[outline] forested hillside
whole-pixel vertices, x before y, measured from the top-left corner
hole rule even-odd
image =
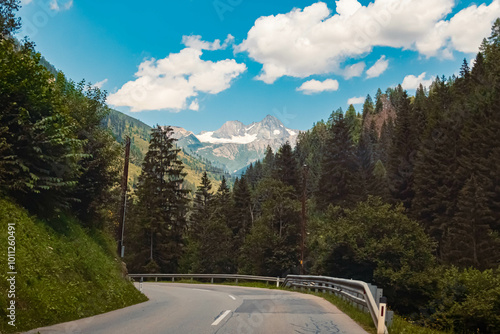
[[[115,110],[110,109],[103,121],[103,124],[110,129],[119,143],[124,144],[126,135],[131,138],[131,155],[129,177],[130,186],[135,189],[137,187],[142,163],[147,151],[149,143],[151,128],[150,126],[140,121]],[[180,157],[186,168],[187,175],[185,181],[186,187],[194,192],[196,186],[200,184],[202,175],[204,171],[208,172],[209,177],[214,183],[219,184],[223,177],[230,179],[230,175],[220,168],[214,167],[210,162],[199,157],[194,157],[181,150]]]
[[[51,324],[85,317],[138,303],[147,299],[125,277],[124,266],[116,255],[114,233],[117,219],[121,148],[110,133],[101,123],[108,111],[105,93],[85,82],[75,83],[65,77],[63,73],[54,73],[46,68],[47,64],[35,50],[33,43],[16,41],[11,35],[21,26],[15,14],[19,6],[19,1],[0,1],[0,235],[2,239],[2,268],[0,286],[4,297],[0,301],[0,332],[17,332]]]

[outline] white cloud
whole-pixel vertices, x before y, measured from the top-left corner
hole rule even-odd
[[[200,93],[217,94],[229,88],[233,79],[234,79],[247,70],[246,65],[238,63],[233,59],[226,59],[215,62],[201,60],[203,50],[214,50],[222,48],[219,40],[212,43],[202,41],[199,36],[183,37],[183,42],[187,47],[178,53],[174,53],[163,59],[152,59],[143,61],[139,66],[139,70],[135,75],[137,79],[126,83],[116,93],[109,95],[108,102],[115,106],[130,106],[132,113],[147,110],[169,110],[177,112],[185,108],[195,109],[200,107],[196,99],[188,106],[187,100],[196,96]]]
[[[21,0],[21,4],[22,6],[27,5],[31,3],[32,3],[33,0]]]
[[[365,102],[365,98],[363,97],[354,97],[349,99],[348,98],[347,104],[350,105],[356,105],[363,104]]]
[[[219,38],[212,42],[202,41],[201,36],[197,35],[183,36],[182,42],[186,47],[191,48],[198,50],[211,50],[209,51],[217,50],[226,49],[228,45],[234,42],[234,38],[230,33],[222,45],[221,46]]]
[[[195,101],[192,101],[189,107],[190,110],[197,111],[199,110],[199,103],[197,99],[193,100]]]
[[[423,72],[422,74],[417,77],[414,75],[409,75],[405,77],[403,81],[402,86],[405,90],[408,90],[417,89],[421,83],[424,87],[429,87],[432,83],[433,82],[433,78],[427,79],[425,79],[426,75],[426,72]]]
[[[60,0],[51,0],[49,5],[51,10],[58,11],[64,10],[68,10],[72,8],[73,4],[73,0],[67,0],[64,2],[62,4]],[[30,2],[31,2],[31,0],[27,0]]]
[[[384,72],[386,71],[389,65],[389,62],[384,55],[369,69],[367,70],[366,75],[367,73],[367,78],[374,78],[379,76]]]
[[[236,47],[236,52],[247,52],[250,57],[263,65],[262,73],[256,78],[270,84],[282,76],[305,78],[312,75],[333,73],[342,75],[342,65],[345,60],[355,57],[362,57],[371,52],[373,47],[380,46],[415,50],[428,57],[434,56],[449,57],[455,50],[465,52],[475,52],[480,44],[483,37],[487,36],[494,19],[500,15],[500,0],[494,0],[490,5],[470,6],[456,14],[448,20],[446,19],[455,6],[456,0],[377,0],[363,7],[357,0],[336,0],[337,14],[332,14],[326,3],[318,2],[302,9],[294,9],[288,13],[261,17],[257,19],[243,42]]]
[[[100,89],[108,82],[108,79],[107,78],[103,80],[94,84],[93,86]]]
[[[343,71],[343,73],[342,73],[345,79],[349,79],[355,77],[360,77],[362,74],[366,66],[367,65],[363,62],[362,62],[346,67]]]
[[[351,16],[358,10],[362,7],[360,3],[356,0],[345,0],[343,1],[336,1],[336,12],[341,15],[346,17],[350,17]]]
[[[305,94],[308,95],[316,93],[318,93],[326,91],[337,91],[339,87],[339,84],[337,80],[330,79],[326,79],[326,80],[322,82],[317,80],[312,80],[305,82],[298,88],[297,87],[297,91],[301,91]]]

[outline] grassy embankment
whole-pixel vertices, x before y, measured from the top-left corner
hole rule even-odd
[[[0,287],[5,298],[0,298],[0,333],[11,333],[87,317],[132,305],[147,300],[131,283],[122,278],[121,265],[114,255],[114,242],[101,231],[85,231],[74,219],[62,217],[55,221],[48,223],[31,216],[22,208],[5,198],[0,198],[0,230],[2,269],[0,273]],[[7,293],[9,289],[7,278],[7,244],[8,236],[7,231],[9,223],[15,223],[16,251],[16,327],[9,325],[7,315]]]
[[[325,293],[319,293],[297,290],[294,292],[301,292],[315,295],[325,299],[337,307],[367,331],[372,334],[376,334],[376,329],[369,313],[362,312],[356,307],[339,297]],[[422,327],[416,325],[395,314],[392,326],[388,328],[390,334],[450,334],[450,333]],[[271,289],[292,290],[282,287],[278,288],[273,284],[268,284],[260,282],[240,282],[237,284],[231,281],[219,283],[215,284],[237,286],[263,288]],[[174,283],[205,284],[209,284],[211,283],[201,282],[193,280],[179,280]],[[172,283],[169,281],[165,281],[165,283]]]

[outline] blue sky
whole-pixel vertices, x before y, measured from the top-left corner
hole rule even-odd
[[[429,80],[437,75],[451,75],[458,72],[464,58],[472,60],[482,39],[488,36],[493,20],[500,16],[500,0],[469,1],[439,0],[306,1],[220,0],[148,1],[40,0],[24,0],[20,13],[25,28],[20,35],[26,35],[37,44],[37,49],[60,70],[75,81],[83,79],[101,85],[110,95],[108,101],[111,106],[149,124],[172,125],[180,126],[197,133],[203,130],[216,130],[227,120],[239,120],[246,124],[260,120],[268,114],[278,117],[290,128],[304,130],[311,128],[314,122],[328,117],[331,111],[340,107],[347,109],[349,99],[375,95],[376,90],[402,83],[412,95],[417,83],[429,84]],[[361,111],[362,104],[355,104],[356,110]]]

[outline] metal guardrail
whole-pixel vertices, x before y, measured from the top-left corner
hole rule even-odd
[[[333,293],[346,299],[368,310],[377,329],[377,333],[388,334],[387,326],[385,326],[386,310],[386,304],[376,303],[382,299],[382,289],[378,289],[377,287],[362,281],[344,279],[320,276],[310,276],[288,275],[284,282],[285,287],[313,289],[317,291],[328,292]],[[382,323],[380,317],[384,317]]]
[[[147,278],[152,279],[166,279],[170,278],[174,283],[176,279],[209,279],[211,283],[214,283],[214,279],[234,280],[237,284],[239,280],[244,281],[265,281],[266,283],[273,282],[278,288],[281,284],[289,288],[299,288],[320,290],[324,293],[329,292],[340,296],[354,304],[369,312],[377,330],[377,334],[389,334],[385,322],[392,323],[392,311],[386,311],[385,299],[382,296],[383,291],[375,286],[362,281],[320,276],[293,275],[289,275],[285,278],[246,275],[226,274],[129,274],[129,278],[136,278],[142,281]]]
[[[131,278],[138,278],[143,280],[145,278],[154,278],[157,282],[158,278],[162,279],[171,278],[174,283],[176,278],[183,279],[191,279],[191,280],[195,278],[210,279],[211,283],[214,283],[214,279],[236,280],[235,281],[237,284],[239,280],[252,281],[264,281],[268,283],[271,282],[275,283],[278,288],[285,280],[284,278],[276,277],[255,276],[249,275],[223,274],[129,274],[128,276]]]

